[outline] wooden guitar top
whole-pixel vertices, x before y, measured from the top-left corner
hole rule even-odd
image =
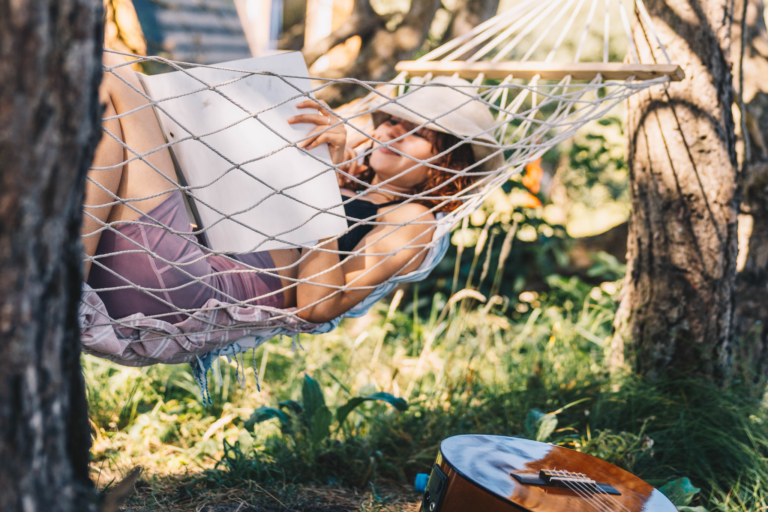
[[[486,512],[520,510],[534,512],[572,511],[577,512],[677,512],[676,508],[663,494],[639,478],[603,460],[565,448],[523,439],[488,435],[459,435],[442,441],[436,464],[445,475],[446,488],[444,496],[433,510],[441,512],[481,511]],[[553,485],[523,483],[538,480],[542,470],[568,476],[565,484]],[[593,482],[592,486],[570,480],[570,475],[579,475]]]

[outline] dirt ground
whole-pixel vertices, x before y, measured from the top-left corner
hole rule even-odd
[[[364,489],[321,487],[293,485],[283,485],[265,488],[253,482],[244,482],[242,487],[226,489],[209,489],[189,488],[189,484],[172,487],[152,485],[144,481],[138,481],[136,491],[128,501],[122,512],[153,512],[157,511],[190,512],[374,512],[418,512],[421,495],[410,488],[399,484],[386,483]]]

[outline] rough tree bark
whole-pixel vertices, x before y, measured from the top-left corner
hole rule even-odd
[[[628,101],[627,126],[632,210],[628,244],[628,271],[615,324],[611,364],[615,367],[626,365],[638,373],[652,378],[675,372],[711,376],[722,381],[728,378],[732,363],[732,324],[737,252],[737,217],[739,196],[732,103],[731,69],[729,51],[733,4],[728,0],[652,0],[646,4],[672,59],[685,69],[686,80],[635,95]],[[652,61],[649,39],[637,26],[635,34],[643,62]],[[654,49],[653,54],[660,60],[661,51]]]
[[[101,131],[97,89],[101,78],[102,0],[0,0],[0,462],[0,511],[37,512],[95,510],[95,496],[88,469],[90,438],[85,391],[79,363],[80,354],[77,315],[81,283],[82,249],[78,240],[85,176]]]
[[[736,88],[744,102],[743,119],[740,144],[743,173],[743,199],[740,231],[744,230],[743,236],[748,237],[748,242],[740,249],[734,327],[740,374],[759,389],[768,379],[768,330],[764,327],[768,320],[768,84],[765,80],[768,75],[768,34],[763,16],[764,6],[762,0],[749,0],[746,4],[743,65],[743,84],[738,72],[742,42],[741,23],[745,5],[744,0],[736,0],[734,8],[734,32],[732,50],[736,77],[734,81]]]

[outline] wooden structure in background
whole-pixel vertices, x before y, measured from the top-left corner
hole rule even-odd
[[[282,28],[282,14],[283,4],[282,0],[233,0],[253,57],[266,55],[277,48],[277,41],[280,36]]]
[[[402,61],[397,64],[395,69],[399,72],[407,72],[410,76],[441,75],[458,75],[463,78],[474,79],[481,75],[488,79],[504,79],[509,76],[520,79],[532,79],[537,76],[543,79],[559,80],[569,76],[576,80],[592,80],[599,74],[606,80],[626,80],[633,77],[638,80],[645,80],[668,76],[673,81],[680,81],[686,77],[683,71],[677,64],[639,64],[583,62],[571,63],[516,62],[512,61],[496,62],[430,61]]]
[[[242,26],[233,0],[197,0],[193,2],[182,0],[133,0],[135,9],[147,42],[147,53],[151,55],[161,55],[174,60],[204,64],[211,64],[251,57],[251,50]]]

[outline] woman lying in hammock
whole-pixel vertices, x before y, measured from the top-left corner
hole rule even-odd
[[[105,74],[100,95],[106,106],[103,125],[107,131],[98,147],[86,191],[83,242],[85,251],[97,264],[86,261],[86,282],[98,293],[112,319],[119,319],[139,312],[172,323],[180,322],[213,298],[225,303],[242,303],[279,308],[297,307],[296,315],[307,322],[320,323],[336,318],[365,299],[375,287],[390,278],[419,268],[433,235],[434,210],[451,211],[461,202],[433,199],[437,196],[454,196],[471,184],[474,177],[435,169],[422,162],[459,172],[481,161],[474,169],[489,170],[500,163],[492,133],[494,118],[486,107],[463,92],[446,87],[425,88],[403,98],[403,105],[423,113],[427,119],[439,117],[437,126],[415,130],[424,120],[398,104],[386,104],[373,114],[377,147],[362,164],[350,164],[345,170],[375,188],[365,187],[346,178],[339,178],[350,228],[360,219],[374,218],[379,225],[358,225],[336,240],[321,241],[321,250],[282,249],[248,254],[221,256],[207,253],[187,237],[151,225],[158,223],[183,234],[191,231],[181,191],[176,190],[177,179],[168,149],[153,151],[166,143],[152,108],[140,108],[148,102],[128,85],[142,89],[131,67],[123,66]],[[322,112],[301,114],[287,120],[291,123],[309,123],[319,125],[300,146],[310,148],[327,143],[335,165],[355,160],[355,152],[346,147],[347,132],[343,124],[328,129],[340,120],[310,100],[297,106]],[[447,128],[465,136],[475,136],[476,144],[460,144],[460,139],[443,131]],[[105,66],[124,64],[121,57],[105,53]],[[443,84],[467,86],[466,80],[441,78]],[[406,201],[407,197],[426,191],[431,199]],[[146,154],[143,161],[134,158],[135,154]],[[254,267],[273,273],[253,272]],[[111,229],[103,229],[104,222],[111,224]],[[159,255],[154,259],[144,249]]]

